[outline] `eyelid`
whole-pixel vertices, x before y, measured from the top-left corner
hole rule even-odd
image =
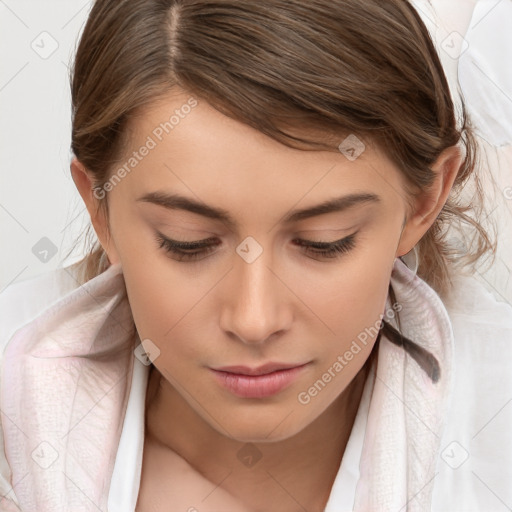
[[[214,237],[193,241],[179,241],[168,238],[156,231],[156,239],[162,249],[167,253],[172,254],[171,258],[177,261],[192,263],[206,258],[214,249],[214,247],[222,243],[222,242]],[[294,238],[293,242],[304,248],[304,254],[314,260],[326,262],[328,260],[336,260],[340,258],[345,254],[351,252],[356,246],[357,236],[360,230],[356,230],[347,236],[334,241],[316,241]],[[217,241],[215,243],[207,243],[211,240]]]
[[[337,244],[341,243],[346,240],[352,238],[356,233],[346,236],[336,240],[330,241],[326,241],[308,240],[300,238],[295,238],[294,241],[299,240],[301,245],[305,246],[324,247],[328,247]]]
[[[311,228],[298,230],[293,232],[298,238],[321,237],[329,235],[329,237],[336,236],[340,236],[340,238],[331,241],[333,242],[337,241],[346,236],[348,236],[352,233],[357,231],[363,224],[360,222],[354,222],[346,227],[340,228],[317,228],[319,229]],[[342,234],[347,233],[344,235],[339,235],[340,233]]]
[[[191,240],[193,241],[185,240],[180,240],[172,239],[167,237],[163,237],[165,238],[170,242],[177,244],[175,245],[186,246],[200,246],[208,244],[210,244],[216,240],[216,237],[209,237],[204,239],[198,240]]]
[[[219,245],[220,242],[215,243],[218,237],[209,237],[204,239],[188,241],[190,240],[179,240],[170,238],[157,232],[157,236],[174,245],[182,247],[195,248],[207,245]],[[359,232],[356,231],[348,235],[338,239],[330,241],[320,240],[311,240],[298,237],[294,238],[293,241],[299,240],[303,246],[331,246],[334,244],[340,243],[347,239],[351,238]]]

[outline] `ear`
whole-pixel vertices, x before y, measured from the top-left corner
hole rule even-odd
[[[100,206],[100,200],[105,200],[105,191],[94,192],[93,188],[94,182],[92,174],[74,157],[71,162],[70,167],[72,178],[84,202],[90,216],[96,234],[111,263],[115,263],[119,261],[119,257],[110,236],[110,232],[105,212]]]
[[[464,151],[458,146],[451,146],[443,151],[435,162],[431,167],[436,176],[431,188],[416,199],[412,213],[408,217],[403,228],[399,244],[396,253],[396,257],[406,254],[415,246],[432,225],[435,221],[445,204],[464,158]]]

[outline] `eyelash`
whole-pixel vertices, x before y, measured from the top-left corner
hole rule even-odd
[[[214,246],[219,245],[220,242],[214,243],[216,239],[212,237],[204,240],[188,242],[179,242],[157,234],[156,240],[159,244],[159,248],[163,249],[165,252],[173,254],[173,260],[191,262],[189,261],[196,261],[202,257],[207,255],[213,250]],[[356,232],[344,238],[333,242],[320,242],[298,239],[294,239],[294,242],[298,242],[297,245],[305,247],[307,253],[327,259],[338,258],[355,248],[355,238],[358,232]],[[192,250],[196,250],[193,252],[187,252]]]

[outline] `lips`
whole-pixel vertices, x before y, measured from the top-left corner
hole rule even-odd
[[[217,368],[212,368],[217,371],[222,371],[242,375],[255,376],[268,374],[277,371],[286,370],[304,365],[306,363],[294,363],[290,364],[282,363],[267,363],[267,364],[254,368],[239,365],[235,366],[229,366]]]
[[[268,363],[262,366],[253,368],[245,366],[228,366],[219,368],[211,369],[214,376],[218,383],[234,395],[244,398],[263,398],[275,395],[291,385],[305,369],[309,363],[299,364]]]

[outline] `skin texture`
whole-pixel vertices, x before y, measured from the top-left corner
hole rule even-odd
[[[97,210],[89,174],[75,158],[71,167],[73,179],[88,209],[97,234],[112,263],[121,262],[134,319],[141,340],[149,339],[161,352],[153,362],[157,369],[147,391],[146,442],[138,510],[164,510],[166,497],[181,495],[178,510],[237,510],[268,511],[323,510],[351,430],[364,384],[363,366],[376,339],[371,339],[308,404],[299,403],[298,394],[308,390],[348,348],[364,329],[376,325],[384,309],[394,259],[410,251],[434,221],[445,202],[463,158],[456,146],[444,151],[433,167],[437,177],[431,192],[416,201],[414,211],[408,211],[402,174],[376,147],[368,146],[353,162],[342,153],[291,149],[247,126],[222,115],[197,97],[198,104],[109,192],[109,221]],[[220,386],[209,368],[237,364],[255,367],[270,361],[308,365],[288,388],[269,398],[239,398]],[[190,93],[177,89],[133,120],[124,162],[146,141],[156,127],[189,100]],[[220,221],[182,210],[172,210],[137,200],[143,194],[158,190],[180,194],[228,211],[238,224],[236,231]],[[346,211],[326,214],[284,225],[285,214],[352,192],[371,192],[381,197],[379,204],[364,203]],[[184,242],[213,237],[221,243],[199,261],[179,262],[158,245],[155,229],[167,237]],[[357,232],[353,249],[334,258],[318,257],[292,241],[300,239],[331,242]],[[250,235],[262,249],[260,256],[249,264],[235,250]],[[262,456],[251,468],[241,463],[239,457],[243,446]]]

